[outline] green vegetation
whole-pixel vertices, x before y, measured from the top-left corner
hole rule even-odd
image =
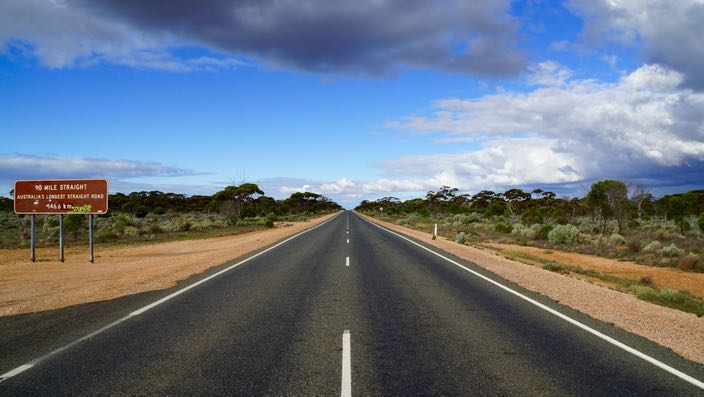
[[[683,311],[693,313],[700,317],[704,315],[704,301],[692,295],[686,291],[678,291],[666,288],[658,289],[649,286],[641,285],[634,285],[630,287],[630,291],[636,295],[639,299],[651,302],[663,306],[674,308]]]
[[[355,210],[382,218],[386,220],[430,233],[437,222],[439,235],[455,240],[460,232],[464,232],[468,243],[491,241],[563,250],[633,261],[652,266],[677,267],[685,271],[703,272],[704,264],[704,189],[655,198],[644,186],[632,186],[616,180],[605,180],[594,183],[584,198],[558,198],[555,193],[536,188],[530,192],[515,188],[502,193],[484,190],[473,195],[460,193],[458,189],[445,186],[437,191],[430,191],[424,197],[402,201],[393,197],[386,197],[373,201],[363,201]]]
[[[489,242],[508,243],[541,247],[546,253],[555,250],[570,251],[618,259],[632,260],[644,265],[674,267],[687,272],[704,272],[704,189],[655,198],[644,186],[630,186],[620,181],[604,180],[593,184],[588,194],[582,198],[558,198],[556,194],[540,189],[525,192],[519,189],[511,189],[503,193],[484,190],[473,195],[459,194],[459,190],[445,186],[439,190],[428,192],[425,197],[402,201],[391,196],[372,201],[363,201],[355,210],[381,219],[431,233],[434,223],[438,224],[438,234],[461,244]],[[684,291],[656,288],[648,276],[643,276],[637,281],[542,259],[525,253],[509,250],[500,250],[505,256],[563,274],[575,274],[604,282],[619,290],[632,293],[640,299],[700,315],[704,314],[704,301]]]
[[[109,213],[95,217],[96,240],[100,243],[123,243],[147,241],[162,241],[178,239],[200,238],[240,233],[266,227],[273,227],[275,222],[300,221],[342,209],[339,205],[319,194],[307,192],[295,193],[285,200],[278,200],[265,196],[256,184],[247,183],[237,186],[229,186],[211,196],[193,196],[155,191],[147,192],[135,192],[128,195],[117,193],[109,196]],[[28,247],[30,235],[30,216],[17,215],[12,212],[13,204],[11,199],[0,197],[0,248]],[[77,207],[72,214],[66,215],[64,220],[67,242],[87,242],[87,217],[81,213],[89,212],[91,208]],[[37,216],[37,241],[39,246],[57,244],[59,236],[58,216]]]
[[[542,268],[549,271],[558,272],[564,274],[568,274],[569,270],[564,266],[558,263],[553,262],[549,262],[542,265]]]

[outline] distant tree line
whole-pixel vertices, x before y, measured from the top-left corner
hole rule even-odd
[[[283,200],[277,200],[268,196],[255,183],[245,183],[235,186],[228,186],[212,195],[195,195],[189,196],[184,194],[166,193],[159,191],[149,191],[133,192],[128,194],[118,193],[109,195],[108,202],[109,208],[108,215],[119,212],[131,214],[139,218],[145,217],[148,213],[163,214],[168,212],[185,213],[217,213],[236,218],[244,218],[262,216],[273,214],[278,216],[292,214],[332,212],[340,210],[341,206],[328,198],[317,193],[305,192],[298,192]],[[13,200],[5,197],[0,197],[0,210],[13,211]]]
[[[467,194],[459,194],[459,189],[445,186],[437,191],[429,191],[424,197],[402,201],[394,197],[385,197],[374,201],[364,200],[355,208],[357,211],[383,213],[393,215],[416,213],[425,216],[438,213],[447,214],[455,214],[476,212],[489,216],[511,215],[520,217],[521,221],[528,224],[543,223],[544,218],[551,218],[557,223],[568,224],[577,216],[591,216],[604,231],[609,221],[616,220],[620,232],[627,228],[630,220],[646,217],[659,216],[674,220],[682,230],[690,226],[684,220],[687,216],[704,214],[704,190],[695,190],[684,193],[668,195],[656,199],[643,185],[629,186],[623,182],[614,180],[603,180],[593,184],[588,194],[582,198],[558,198],[555,193],[538,189],[527,191],[515,188],[502,192],[483,190],[473,195]]]

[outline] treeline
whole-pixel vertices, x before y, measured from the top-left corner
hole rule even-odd
[[[110,194],[108,200],[109,210],[107,215],[119,213],[126,213],[141,219],[150,213],[159,215],[167,213],[216,213],[235,218],[246,218],[261,217],[273,214],[277,216],[296,214],[331,212],[340,210],[341,206],[326,197],[316,193],[306,192],[298,192],[283,200],[277,200],[268,196],[255,183],[246,183],[236,186],[229,186],[211,196],[205,195],[195,195],[189,196],[184,194],[166,193],[159,191],[143,191],[126,194],[120,193]],[[0,197],[0,210],[13,211],[13,200],[5,197]]]
[[[183,213],[187,212],[206,213],[216,213],[236,218],[251,218],[273,214],[279,216],[291,214],[330,212],[340,210],[341,206],[328,198],[319,194],[310,192],[297,192],[283,200],[277,200],[268,196],[254,183],[246,183],[236,186],[229,186],[211,196],[201,195],[188,196],[183,194],[165,193],[157,191],[143,192],[134,192],[127,195],[120,193],[109,195],[109,205],[110,211],[118,211],[131,214],[137,217],[142,217],[149,213],[162,214],[168,212]]]
[[[559,198],[555,193],[538,189],[527,191],[515,188],[502,192],[483,190],[473,195],[467,194],[459,194],[459,189],[446,186],[437,191],[429,191],[424,198],[418,198],[402,201],[394,197],[386,197],[373,201],[364,200],[356,207],[357,211],[372,213],[384,213],[390,215],[398,215],[415,213],[419,215],[477,213],[488,216],[517,216],[525,224],[539,224],[548,219],[557,224],[569,224],[577,217],[589,216],[593,218],[600,229],[605,229],[608,221],[616,220],[620,233],[629,226],[629,222],[638,219],[659,216],[674,220],[683,231],[690,226],[684,219],[689,216],[704,214],[704,190],[695,190],[685,193],[668,195],[658,198],[653,195],[643,186],[628,186],[624,182],[613,180],[604,180],[593,184],[588,194],[582,198]]]

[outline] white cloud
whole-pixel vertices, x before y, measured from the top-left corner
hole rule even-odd
[[[528,93],[504,92],[472,99],[453,98],[437,101],[430,116],[413,116],[387,124],[395,128],[459,139],[472,139],[482,144],[481,149],[461,154],[407,157],[378,163],[388,174],[395,177],[422,177],[462,188],[474,189],[557,183],[570,183],[607,177],[633,178],[655,173],[676,179],[683,168],[700,167],[704,159],[704,95],[681,87],[682,74],[657,65],[647,65],[621,77],[617,83],[604,83],[591,80],[549,80],[562,84],[536,88]],[[560,70],[548,63],[544,70]]]
[[[572,74],[571,70],[562,66],[558,63],[554,61],[546,61],[531,67],[528,79],[529,84],[535,85],[552,86],[562,86],[570,78]]]
[[[684,77],[684,83],[699,89],[704,89],[704,77],[701,72],[704,67],[704,3],[700,0],[570,0],[567,7],[586,20],[583,35],[586,42],[596,45],[605,40],[617,42],[627,46],[639,46],[646,63],[656,63],[681,72]]]
[[[6,182],[21,179],[75,178],[129,178],[154,176],[169,177],[194,175],[203,174],[188,170],[182,169],[160,163],[113,159],[51,156],[41,156],[17,154],[0,154],[0,181]]]

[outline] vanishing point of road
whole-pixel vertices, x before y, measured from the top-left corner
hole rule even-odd
[[[0,318],[0,395],[294,395],[298,396],[479,395],[611,395],[703,395],[704,366],[688,361],[647,340],[605,324],[499,278],[473,264],[391,232],[347,211],[320,225],[277,244],[208,271],[173,288],[35,314]]]

